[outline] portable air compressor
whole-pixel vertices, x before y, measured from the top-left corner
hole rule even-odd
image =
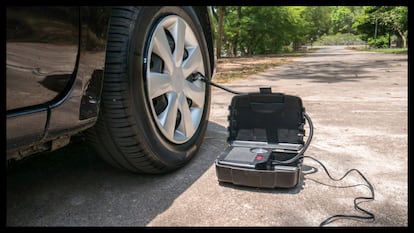
[[[365,181],[371,192],[371,197],[358,197],[354,199],[354,208],[361,211],[366,215],[334,215],[321,222],[320,227],[328,224],[337,219],[346,218],[375,220],[374,214],[360,207],[358,200],[374,200],[374,189],[372,185],[361,172],[356,169],[348,170],[345,175],[338,179],[333,178],[328,172],[325,166],[318,160],[309,156],[303,156],[309,146],[313,136],[313,122],[305,110],[299,97],[280,93],[272,93],[271,88],[260,88],[260,93],[243,93],[232,90],[212,82],[199,73],[194,79],[203,81],[211,85],[236,95],[232,99],[229,109],[228,122],[228,146],[223,153],[218,156],[215,161],[216,173],[219,182],[225,182],[239,185],[263,188],[292,188],[298,185],[300,178],[304,157],[309,158],[320,164],[330,178],[335,181],[340,181],[352,172],[357,172]],[[305,131],[305,121],[308,121],[309,135],[304,143]]]
[[[268,188],[291,188],[296,186],[299,181],[303,163],[303,155],[308,146],[312,136],[313,130],[310,126],[310,134],[304,144],[305,128],[305,120],[311,123],[299,97],[280,93],[272,93],[271,88],[261,88],[259,93],[247,93],[236,95],[232,98],[228,118],[228,146],[223,153],[219,155],[215,161],[216,173],[219,182],[224,182],[253,187]]]

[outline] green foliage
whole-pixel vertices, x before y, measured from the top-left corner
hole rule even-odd
[[[331,7],[323,6],[313,6],[311,7],[306,7],[306,9],[302,15],[303,16],[306,23],[304,26],[307,28],[308,33],[307,34],[307,38],[312,40],[315,41],[321,36],[328,33],[331,27],[331,23],[330,16],[332,8]]]
[[[404,42],[401,46],[406,48],[406,44],[408,37],[408,8],[405,6],[363,6],[362,13],[355,18],[355,22],[353,26],[362,37],[360,37],[368,42],[372,41],[375,36],[375,28],[377,33],[377,39],[381,37],[390,34],[397,35]]]
[[[318,45],[329,45],[372,44],[376,32],[378,46],[388,46],[390,37],[399,37],[401,46],[405,45],[408,39],[408,8],[404,6],[224,6],[224,13],[222,45],[222,55],[227,56],[241,56],[288,52],[296,50],[305,44]]]
[[[223,44],[222,48],[225,56],[251,55],[260,54],[279,53],[286,50],[285,47],[291,45],[293,49],[297,49],[308,41],[315,40],[321,35],[328,32],[330,27],[330,13],[331,9],[329,7],[283,6],[226,6],[225,9],[224,31]]]
[[[292,53],[294,51],[292,47],[293,46],[282,46],[281,52],[284,53]]]
[[[339,33],[337,32],[344,33],[351,33],[354,20],[354,12],[352,12],[352,8],[348,6],[337,6],[333,8],[331,15],[332,29],[331,29],[334,34]]]
[[[251,55],[256,54],[274,53],[280,51],[282,46],[289,43],[289,39],[279,32],[285,32],[289,26],[288,15],[286,9],[283,7],[241,7],[242,13],[240,27],[240,46],[243,54]]]
[[[387,48],[388,46],[388,36],[385,36],[384,35],[377,37],[376,40],[373,38],[369,37],[367,43],[370,47],[377,48]]]

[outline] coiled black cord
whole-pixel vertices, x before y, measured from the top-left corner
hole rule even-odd
[[[371,193],[371,196],[367,197],[356,197],[354,200],[354,208],[359,211],[366,215],[350,215],[340,214],[334,215],[326,219],[322,222],[320,224],[321,227],[340,219],[358,219],[371,220],[375,220],[375,215],[372,213],[364,209],[359,206],[360,203],[366,201],[371,201],[375,199],[375,195],[373,186],[372,185],[368,180],[359,170],[355,169],[351,169],[346,172],[341,178],[337,179],[332,177],[325,166],[318,160],[317,159],[310,156],[304,156],[304,158],[308,158],[313,160],[319,164],[321,165],[325,172],[331,180],[338,181],[339,181],[343,180],[346,176],[352,172],[355,172],[359,174],[366,183]]]
[[[308,136],[305,144],[304,145],[295,156],[290,159],[281,161],[279,160],[273,159],[272,163],[273,165],[273,161],[275,165],[278,164],[289,164],[296,161],[300,158],[303,157],[304,153],[308,148],[313,137],[313,124],[311,119],[309,115],[305,112],[304,111],[304,116],[307,121],[308,121],[309,125],[309,136]]]

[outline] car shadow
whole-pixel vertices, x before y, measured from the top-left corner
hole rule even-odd
[[[7,226],[145,226],[153,219],[170,207],[174,200],[184,192],[213,165],[218,153],[222,152],[226,146],[226,128],[210,120],[204,141],[198,153],[187,165],[171,173],[158,175],[136,174],[113,168],[100,159],[90,147],[79,138],[67,146],[56,151],[37,155],[15,164],[7,173]]]

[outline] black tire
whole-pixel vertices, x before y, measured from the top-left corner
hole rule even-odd
[[[174,131],[172,135],[164,132],[157,116],[161,110],[167,111],[165,105],[170,104],[164,96],[156,98],[163,100],[161,105],[149,93],[154,87],[149,88],[150,72],[154,68],[153,61],[157,59],[149,49],[153,42],[152,38],[155,28],[160,27],[162,20],[169,17],[185,23],[190,27],[199,45],[205,76],[211,78],[212,72],[207,44],[202,27],[194,10],[190,7],[117,7],[113,9],[109,30],[102,97],[97,124],[86,132],[88,141],[101,157],[110,164],[116,167],[139,173],[166,173],[177,169],[183,166],[195,156],[202,142],[207,127],[210,105],[210,87],[204,83],[197,83],[203,89],[204,103],[196,106],[199,113],[196,117],[194,129],[191,133],[175,140],[175,136],[185,124],[179,121],[184,121],[185,116],[178,109]],[[186,101],[190,110],[192,102],[187,97]],[[164,67],[163,60],[159,59],[160,67]],[[184,82],[194,82],[191,78]],[[151,59],[151,65],[146,63]],[[189,113],[185,105],[185,112]]]

